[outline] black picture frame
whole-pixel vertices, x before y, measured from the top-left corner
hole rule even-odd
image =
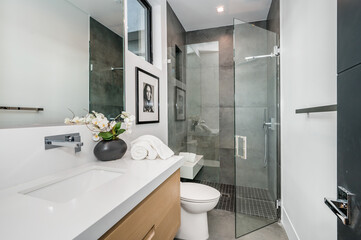
[[[159,123],[160,119],[160,108],[159,77],[156,76],[136,66],[135,72],[136,70],[136,124],[144,124]],[[146,93],[151,92],[151,97],[148,102]]]
[[[175,117],[176,121],[185,121],[186,119],[186,92],[185,90],[181,88],[176,86],[175,89]]]

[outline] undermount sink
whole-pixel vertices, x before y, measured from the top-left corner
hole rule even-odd
[[[21,193],[30,196],[54,202],[58,202],[62,203],[67,202],[87,192],[91,191],[100,186],[124,174],[124,172],[116,170],[112,170],[101,168],[93,168],[71,176],[64,177],[48,183],[20,192]]]

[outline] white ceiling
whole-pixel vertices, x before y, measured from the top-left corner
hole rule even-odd
[[[211,28],[232,25],[233,23],[233,19],[236,18],[244,22],[252,22],[266,20],[272,0],[167,0],[182,24],[186,31],[191,31]],[[220,14],[215,10],[219,6],[224,6],[224,12]]]

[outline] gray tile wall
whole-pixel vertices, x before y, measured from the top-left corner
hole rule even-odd
[[[268,177],[276,166],[274,149],[276,149],[275,132],[271,132],[269,141],[270,153],[269,168],[264,168],[263,157],[265,147],[264,142],[264,134],[262,126],[264,110],[268,108],[269,116],[273,116],[276,108],[276,104],[268,104],[269,100],[274,102],[276,87],[268,86],[267,81],[274,76],[275,72],[267,66],[267,62],[252,62],[250,67],[244,68],[236,72],[236,79],[244,79],[238,85],[243,86],[235,91],[238,104],[235,108],[234,101],[235,83],[233,57],[233,26],[186,32],[168,4],[168,59],[172,60],[172,64],[168,64],[169,124],[169,143],[175,151],[183,151],[187,149],[187,123],[174,121],[174,86],[180,86],[187,89],[187,117],[199,115],[203,113],[202,117],[206,119],[211,128],[219,128],[219,151],[220,169],[216,170],[219,183],[234,184],[234,138],[235,110],[237,115],[236,122],[240,124],[237,128],[237,134],[249,136],[248,141],[249,147],[248,151],[251,163],[239,164],[237,171],[240,186],[251,182],[249,186],[261,188],[268,188],[274,185],[273,181],[268,185]],[[215,74],[211,68],[205,71],[201,67],[202,63],[195,54],[187,57],[182,66],[187,66],[183,71],[183,82],[174,79],[174,44],[178,45],[185,54],[186,50],[185,45],[210,42],[217,41],[219,45],[218,75],[219,81],[218,88],[202,89],[202,77],[208,74],[210,78]],[[267,40],[268,36],[251,37],[251,33],[242,33],[242,41],[248,41],[244,44],[254,44],[254,48],[244,50],[243,55],[248,54],[255,55],[269,53],[271,45],[253,41],[259,39]],[[269,21],[264,21],[252,23],[256,26],[274,31],[279,33],[279,0],[273,0],[269,15]],[[203,106],[202,101],[208,99],[209,106]],[[214,90],[218,90],[218,96],[214,97]],[[214,175],[213,166],[208,173]],[[208,176],[206,171],[203,176]]]
[[[233,99],[234,91],[234,78],[233,55],[233,26],[227,26],[223,27],[188,32],[186,33],[186,43],[191,44],[211,42],[217,41],[219,46],[219,58],[218,62],[219,86],[217,96],[214,95],[217,93],[211,93],[205,90],[204,94],[219,101],[217,108],[208,109],[218,116],[213,116],[213,125],[216,120],[215,117],[218,117],[219,133],[219,159],[220,163],[219,176],[219,183],[234,184],[234,97]],[[212,118],[209,114],[208,120]]]
[[[213,42],[200,45],[196,44],[186,45],[195,52],[187,53],[187,62],[186,73],[188,81],[187,84],[187,115],[192,119],[200,119],[205,122],[206,126],[211,129],[219,129],[219,52],[214,49],[218,45]],[[198,126],[193,129],[190,127],[192,123],[190,119],[189,124],[187,138],[187,152],[193,152],[199,155],[203,155],[205,160],[219,161],[219,134],[215,134],[200,130]]]
[[[267,29],[278,34],[278,38],[280,34],[280,0],[272,0],[272,2],[269,13],[267,19]]]
[[[167,43],[168,49],[167,58],[171,61],[168,65],[168,143],[172,150],[178,153],[182,151],[186,151],[187,145],[187,121],[176,121],[175,108],[175,98],[176,86],[186,90],[186,76],[185,67],[181,68],[182,81],[175,78],[176,54],[175,49],[175,45],[177,45],[183,54],[181,66],[186,66],[186,51],[185,44],[186,40],[185,31],[179,20],[168,3],[167,4]]]
[[[111,67],[123,67],[123,45],[124,43],[123,38],[118,35],[94,19],[90,17],[90,62],[93,66],[93,70],[90,72],[89,91],[89,96],[90,100],[89,105],[89,110],[103,113],[107,118],[114,118],[124,110],[124,87],[123,70],[119,70],[111,71]]]

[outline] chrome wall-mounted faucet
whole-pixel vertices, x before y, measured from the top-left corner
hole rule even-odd
[[[75,153],[81,151],[81,146],[83,146],[83,142],[81,142],[81,138],[79,133],[70,133],[72,134],[67,134],[51,136],[48,136],[44,138],[45,144],[45,150],[61,147],[74,147],[75,151]]]

